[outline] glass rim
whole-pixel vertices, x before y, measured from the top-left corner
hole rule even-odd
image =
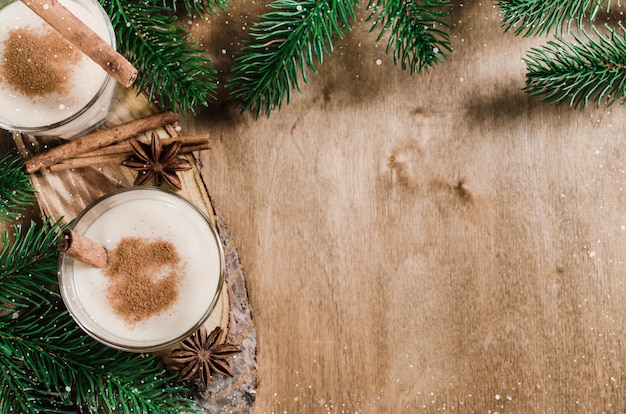
[[[97,333],[81,320],[80,316],[75,313],[74,306],[64,287],[63,274],[64,269],[68,262],[73,264],[74,259],[60,253],[57,268],[59,288],[62,299],[68,312],[83,331],[99,342],[112,348],[123,351],[140,353],[147,352],[153,352],[165,349],[179,343],[193,334],[201,327],[212,314],[221,296],[225,278],[225,258],[222,243],[217,229],[206,214],[190,201],[173,191],[151,186],[144,186],[140,187],[127,187],[115,190],[100,197],[92,202],[79,213],[68,227],[73,230],[78,222],[96,206],[105,201],[121,194],[135,191],[160,192],[174,197],[194,210],[206,223],[215,240],[218,251],[219,265],[218,281],[215,292],[204,313],[188,330],[173,338],[163,342],[150,345],[131,345],[116,342]]]
[[[36,133],[55,129],[63,126],[73,121],[78,118],[91,108],[101,97],[111,82],[116,82],[111,75],[107,73],[101,86],[91,99],[82,107],[73,114],[68,117],[54,123],[38,126],[31,126],[27,127],[12,124],[0,118],[0,128],[12,131],[17,131],[28,134],[36,134]],[[109,35],[110,45],[117,49],[117,42],[115,32],[113,28],[112,23],[108,15],[98,0],[70,0],[76,2],[84,1],[94,4],[98,10],[101,16],[105,20]],[[8,5],[21,0],[9,0],[7,1],[0,1],[0,9]]]

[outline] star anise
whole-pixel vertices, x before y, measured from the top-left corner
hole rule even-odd
[[[167,145],[162,145],[160,138],[156,133],[152,133],[151,139],[151,143],[145,143],[138,140],[129,141],[135,154],[120,163],[121,164],[139,172],[133,185],[142,185],[154,177],[154,184],[158,186],[164,181],[176,188],[180,190],[182,187],[181,182],[176,172],[191,169],[191,164],[185,159],[176,156],[182,146],[182,142],[177,140]]]
[[[222,331],[221,327],[216,327],[211,333],[207,335],[207,329],[203,326],[190,337],[181,342],[181,348],[174,349],[171,353],[171,358],[177,362],[183,364],[179,372],[178,381],[184,381],[195,377],[199,377],[205,389],[211,384],[211,373],[219,373],[223,375],[232,376],[232,371],[227,358],[241,351],[237,346],[226,343],[219,343]]]

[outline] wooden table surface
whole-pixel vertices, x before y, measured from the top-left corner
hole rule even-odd
[[[626,412],[624,389],[626,357],[626,151],[622,146],[626,121],[625,107],[578,110],[548,105],[523,94],[525,65],[522,60],[528,48],[547,39],[521,39],[502,31],[497,7],[491,2],[466,1],[455,5],[452,18],[454,51],[447,63],[420,77],[403,72],[393,62],[362,20],[367,14],[362,9],[355,29],[347,34],[292,103],[259,120],[223,99],[196,117],[183,120],[183,133],[210,132],[214,148],[202,154],[202,173],[214,206],[227,223],[244,269],[258,340],[258,391],[253,413],[575,413]],[[196,38],[210,51],[225,81],[234,54],[263,5],[250,0],[234,0],[227,12],[189,25]]]
[[[578,110],[545,104],[522,93],[526,68],[522,59],[528,49],[549,39],[521,39],[501,30],[499,10],[493,2],[466,1],[454,6],[454,52],[446,64],[418,78],[400,70],[361,20],[319,68],[319,75],[286,107],[258,120],[225,101],[183,124],[186,132],[210,132],[214,148],[202,156],[204,177],[214,204],[224,217],[238,248],[246,276],[258,338],[258,391],[255,413],[414,413],[418,412],[513,413],[573,413],[626,412],[624,389],[626,357],[626,153],[624,147],[625,107]],[[195,36],[212,52],[224,79],[245,29],[263,8],[261,3],[237,0],[225,14],[191,26]]]

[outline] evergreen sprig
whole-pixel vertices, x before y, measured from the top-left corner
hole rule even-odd
[[[374,21],[371,32],[380,27],[380,32],[376,41],[380,41],[388,31],[387,54],[393,51],[394,63],[400,62],[403,70],[408,70],[412,73],[421,74],[423,70],[440,63],[448,56],[446,52],[452,52],[451,44],[447,30],[451,27],[444,19],[448,16],[451,5],[448,1],[434,0],[417,1],[411,0],[371,0],[368,7],[372,12],[367,21]]]
[[[606,5],[607,9],[610,5],[610,0],[500,0],[498,4],[503,14],[503,25],[506,31],[513,30],[516,35],[530,36],[548,34],[553,28],[558,35],[570,30],[574,23],[579,31],[585,22],[595,20],[597,13]]]
[[[193,401],[182,396],[186,389],[173,385],[171,376],[165,375],[162,367],[154,357],[117,351],[101,344],[85,334],[73,320],[65,308],[56,289],[57,248],[61,225],[48,220],[42,225],[31,223],[27,230],[17,225],[14,234],[3,233],[0,254],[0,389],[0,413],[101,413],[105,412],[178,413],[194,411]]]
[[[188,16],[196,15],[201,16],[208,14],[208,13],[215,14],[219,11],[223,11],[226,9],[230,2],[229,0],[164,0],[164,6],[174,11],[178,11],[181,3],[183,8]]]
[[[333,51],[333,37],[341,38],[345,30],[350,30],[350,21],[355,19],[356,0],[275,0],[267,6],[274,10],[260,16],[260,21],[254,23],[250,35],[251,40],[246,41],[238,56],[232,69],[233,75],[227,85],[232,89],[231,98],[241,101],[244,109],[249,109],[258,116],[262,113],[269,115],[272,109],[280,108],[284,102],[290,102],[292,88],[300,91],[300,76],[305,83],[309,82],[307,70],[317,74],[316,63],[323,63],[323,57]]]
[[[526,58],[527,70],[525,91],[533,96],[538,96],[546,101],[557,104],[567,102],[570,106],[580,108],[586,107],[590,101],[595,101],[598,106],[604,101],[608,106],[617,101],[626,102],[626,35],[623,28],[620,33],[608,28],[608,35],[604,36],[595,31],[595,38],[584,32],[585,39],[573,34],[574,43],[567,42],[557,37],[555,41],[550,41],[547,46],[531,49]]]
[[[0,156],[0,221],[10,221],[19,218],[23,209],[31,204],[34,200],[34,191],[30,182],[30,177],[25,168],[23,159],[16,154],[12,153],[8,153]]]
[[[1,235],[2,247],[0,251],[0,312],[4,313],[23,308],[37,308],[47,301],[51,293],[49,289],[45,289],[42,285],[48,286],[56,283],[56,262],[48,259],[56,253],[55,244],[57,237],[54,231],[47,232],[37,228],[32,222],[25,232],[23,226],[19,224],[13,227],[14,231],[12,235],[5,231]]]
[[[207,106],[214,99],[217,85],[216,70],[210,66],[211,59],[203,55],[201,50],[196,49],[196,43],[189,40],[190,33],[176,23],[176,16],[163,0],[126,1],[122,0],[100,0],[110,18],[117,37],[119,50],[138,68],[139,75],[135,86],[141,90],[146,89],[150,100],[155,100],[165,109],[195,114],[200,106]],[[192,6],[193,0],[184,0],[185,7],[193,7],[196,12],[210,8],[209,3]],[[220,4],[227,0],[214,0]]]

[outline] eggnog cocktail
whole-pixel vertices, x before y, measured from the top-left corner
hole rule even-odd
[[[71,314],[82,328],[96,339],[110,346],[128,351],[145,352],[166,348],[191,335],[209,316],[216,304],[222,287],[224,263],[223,252],[215,228],[200,211],[184,199],[174,194],[153,188],[132,188],[118,191],[106,196],[89,207],[74,221],[73,230],[104,246],[109,252],[109,264],[104,268],[91,267],[63,254],[60,259],[59,280],[62,296]]]
[[[116,85],[115,80],[108,75],[102,67],[80,51],[20,1],[0,0],[0,103],[0,127],[40,135],[56,135],[66,138],[72,138],[98,126],[106,119],[111,105]],[[115,36],[110,22],[105,12],[96,0],[60,0],[59,2],[85,23],[109,44],[115,47]]]

